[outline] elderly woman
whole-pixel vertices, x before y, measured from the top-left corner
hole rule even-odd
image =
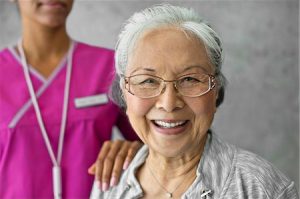
[[[223,100],[225,79],[221,71],[223,53],[220,40],[215,31],[193,11],[189,9],[167,5],[159,5],[135,14],[131,17],[121,33],[117,47],[115,60],[118,77],[113,92],[119,91],[120,97],[118,102],[123,105],[134,129],[145,145],[139,151],[128,170],[123,173],[120,184],[105,192],[94,189],[91,198],[149,198],[153,199],[162,198],[235,198],[276,199],[298,198],[294,183],[265,160],[254,154],[237,148],[220,140],[210,129],[217,107]],[[114,97],[119,97],[115,92]]]

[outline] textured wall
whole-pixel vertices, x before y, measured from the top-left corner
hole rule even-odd
[[[261,155],[275,165],[299,185],[299,84],[298,59],[299,51],[298,46],[299,6],[297,0],[279,1],[237,1],[162,1],[194,8],[215,27],[223,39],[225,54],[224,72],[229,82],[226,92],[225,102],[218,110],[213,126],[215,131],[223,138],[232,143]],[[77,0],[68,23],[69,31],[73,38],[93,44],[113,48],[122,23],[134,12],[160,1],[100,1]],[[2,0],[0,4],[0,47],[16,42],[20,35],[20,24],[17,9],[10,2]]]

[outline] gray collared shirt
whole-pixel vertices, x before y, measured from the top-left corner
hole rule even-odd
[[[182,196],[181,199],[269,199],[299,199],[294,183],[290,180],[282,173],[268,162],[259,156],[250,152],[238,148],[234,146],[221,141],[214,133],[209,133],[202,156],[197,168],[196,179],[188,189]],[[145,161],[148,154],[148,148],[145,144],[139,151],[127,170],[123,173],[119,184],[115,187],[106,192],[102,192],[94,186],[90,199],[133,199],[143,197],[143,192],[141,187],[135,176],[136,171]],[[204,194],[209,192],[209,194]]]

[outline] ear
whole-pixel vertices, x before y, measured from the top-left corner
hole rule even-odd
[[[214,109],[214,113],[216,113],[217,109],[218,93],[218,88],[215,88],[215,98]]]
[[[128,115],[127,112],[127,90],[125,89],[125,85],[124,83],[120,83],[120,94],[122,102],[122,107],[123,107],[126,114],[127,115]]]
[[[215,96],[216,104],[219,97],[219,89],[220,89],[217,85],[215,92]]]
[[[128,115],[127,112],[128,108],[127,110],[127,99],[126,90],[124,89],[121,90],[122,94],[121,97],[123,101],[123,105],[126,115]]]
[[[222,103],[224,99],[225,91],[223,86],[219,88],[218,87],[216,98],[216,107],[219,107]]]
[[[126,91],[124,82],[121,82],[120,85],[120,92],[121,96],[125,103],[126,103]]]

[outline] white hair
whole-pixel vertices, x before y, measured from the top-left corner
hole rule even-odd
[[[222,88],[223,93],[226,80],[221,71],[221,68],[223,60],[223,56],[222,45],[219,37],[216,33],[194,10],[182,7],[174,6],[167,4],[162,4],[148,8],[136,13],[129,18],[119,35],[119,39],[116,46],[115,60],[115,64],[117,75],[116,81],[120,81],[120,76],[125,74],[126,68],[128,64],[128,57],[132,52],[136,43],[143,33],[147,31],[162,28],[167,26],[171,26],[182,30],[193,35],[204,43],[208,57],[215,68],[215,75],[218,81],[219,89]],[[120,104],[120,98],[116,100],[116,94],[113,93],[113,97],[116,102],[121,105],[124,105],[124,102]]]

